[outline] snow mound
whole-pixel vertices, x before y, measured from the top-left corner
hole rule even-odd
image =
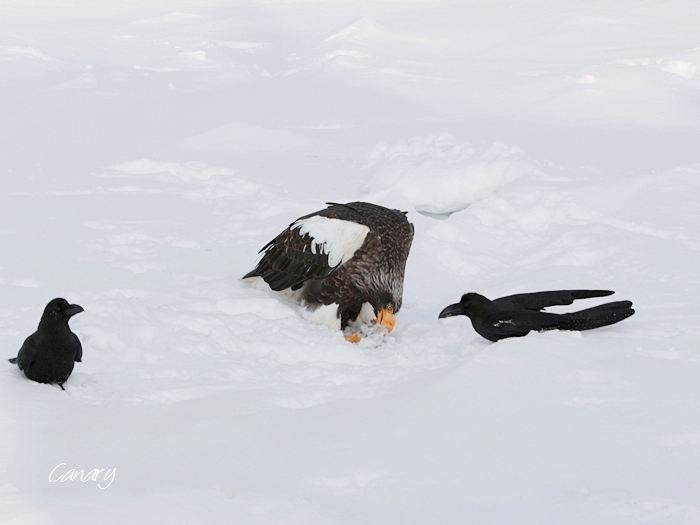
[[[6,48],[3,54],[10,55],[18,55],[40,59],[40,60],[50,62],[54,62],[57,60],[52,57],[45,54],[38,49],[31,47],[11,46]]]
[[[382,35],[384,31],[380,25],[375,21],[366,17],[362,17],[340,28],[333,32],[329,36],[322,40],[321,44],[336,44],[341,42],[345,43],[350,42],[361,45],[367,45],[371,43]]]
[[[233,169],[221,167],[211,167],[201,163],[195,163],[163,162],[145,158],[120,163],[110,167],[113,169],[131,175],[141,175],[164,174],[176,179],[184,181],[206,181],[217,175],[231,176],[237,172]]]
[[[321,69],[329,69],[337,72],[363,70],[380,63],[377,48],[380,43],[386,40],[387,33],[385,29],[375,21],[366,17],[362,17],[338,28],[317,42],[314,49],[309,49],[309,56],[300,56],[294,53],[288,60],[294,61],[303,60],[298,66],[282,72],[282,76],[288,76],[303,72],[317,71]]]
[[[333,69],[348,69],[365,68],[370,63],[374,63],[378,58],[375,51],[377,42],[383,37],[384,31],[375,21],[363,17],[335,31],[329,36],[321,41],[318,47],[326,52],[316,60],[316,67],[326,64],[331,64]]]
[[[384,142],[378,143],[367,156],[365,169],[372,174],[363,181],[362,188],[365,192],[378,192],[394,189],[411,202],[418,212],[429,215],[447,215],[465,209],[471,204],[497,191],[506,184],[524,175],[537,173],[534,165],[520,148],[508,146],[501,142],[491,144],[479,143],[458,143],[450,133],[443,133],[437,136],[415,137],[390,147]]]
[[[700,48],[694,48],[683,53],[671,56],[644,57],[631,59],[620,59],[614,62],[620,65],[632,67],[655,68],[687,79],[691,79],[695,77],[700,67]]]
[[[191,198],[202,199],[207,199],[215,206],[221,207],[222,199],[248,197],[256,193],[259,189],[256,184],[237,175],[237,170],[218,166],[212,166],[199,162],[185,162],[161,161],[145,158],[120,163],[108,167],[108,173],[98,175],[104,177],[113,177],[138,179],[142,185],[147,181],[152,181],[175,184],[168,190],[158,187],[154,187],[144,190],[133,187],[119,188],[111,188],[102,191],[146,191],[150,193],[180,192]]]

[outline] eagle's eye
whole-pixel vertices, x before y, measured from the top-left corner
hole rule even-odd
[[[390,303],[391,304],[388,304],[386,308],[388,311],[388,312],[393,314],[394,312],[394,305]]]

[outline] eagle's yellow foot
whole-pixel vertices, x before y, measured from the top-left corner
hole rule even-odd
[[[352,343],[356,343],[360,341],[361,337],[360,333],[354,333],[356,334],[349,335],[345,335],[344,337],[348,342]]]

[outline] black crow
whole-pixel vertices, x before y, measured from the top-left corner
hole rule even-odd
[[[634,314],[631,301],[621,301],[608,303],[572,313],[558,314],[540,311],[545,307],[571,304],[577,299],[609,296],[615,292],[606,290],[563,290],[520,294],[503,297],[492,301],[476,293],[468,293],[462,296],[460,302],[446,307],[439,315],[439,319],[463,314],[469,317],[476,332],[483,337],[494,342],[504,338],[525,336],[532,330],[544,331],[553,329],[578,331],[591,329],[614,324]]]
[[[82,347],[78,338],[69,328],[68,321],[74,315],[84,311],[82,307],[76,304],[69,304],[64,298],[56,298],[49,302],[44,311],[37,330],[25,340],[16,358],[10,358],[9,362],[18,366],[30,380],[41,383],[57,383],[64,391],[63,384],[69,377],[74,367],[74,362],[81,362],[82,354]]]

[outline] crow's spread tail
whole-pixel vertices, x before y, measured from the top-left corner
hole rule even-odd
[[[635,312],[630,301],[619,301],[605,304],[576,312],[567,314],[568,319],[560,324],[557,328],[564,330],[572,330],[579,331],[592,329],[613,324],[623,320],[634,314]]]
[[[12,364],[17,364],[17,358],[16,357],[8,359],[8,361]]]

